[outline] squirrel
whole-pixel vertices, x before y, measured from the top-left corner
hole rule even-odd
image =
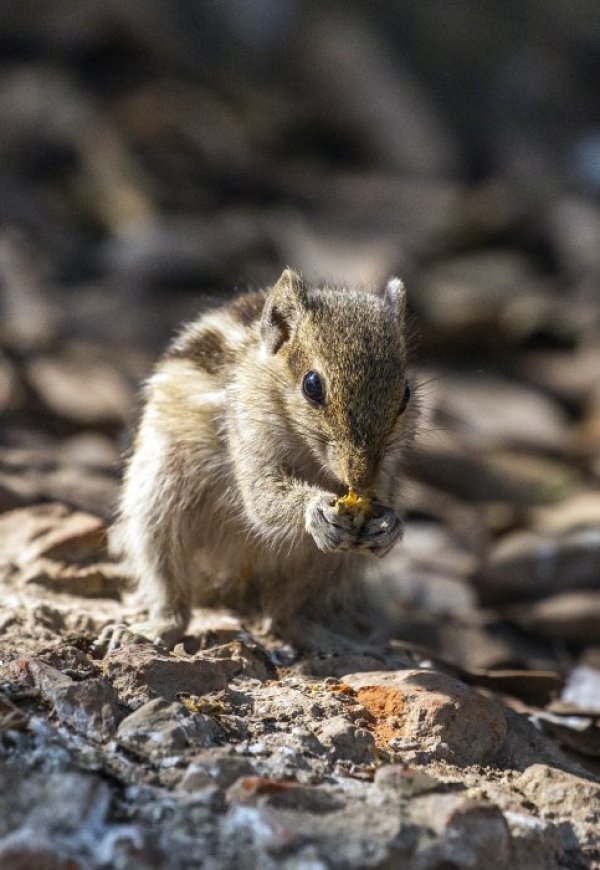
[[[271,290],[247,293],[203,314],[178,334],[146,384],[143,413],[123,483],[116,536],[130,570],[150,604],[149,622],[129,630],[171,648],[184,636],[193,604],[242,606],[251,602],[276,621],[288,620],[307,607],[318,608],[333,594],[344,595],[344,588],[361,574],[361,555],[385,556],[402,534],[402,457],[414,431],[418,410],[411,398],[406,372],[405,289],[400,279],[390,278],[383,293],[328,285],[310,286],[295,272],[287,268]],[[372,511],[361,527],[335,506],[348,488],[373,498]]]

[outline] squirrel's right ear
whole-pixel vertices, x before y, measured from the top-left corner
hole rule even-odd
[[[276,353],[283,344],[288,340],[306,305],[306,293],[301,277],[291,269],[287,268],[273,287],[266,300],[261,319],[261,335],[264,344],[272,353]]]
[[[386,307],[394,312],[397,319],[401,321],[404,317],[406,304],[406,291],[402,280],[396,277],[393,277],[388,280],[384,293],[384,303]]]

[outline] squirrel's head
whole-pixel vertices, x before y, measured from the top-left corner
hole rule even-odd
[[[408,415],[410,391],[406,378],[405,316],[405,289],[400,279],[391,278],[382,294],[339,288],[310,288],[289,268],[283,274],[268,296],[261,319],[261,335],[265,355],[278,357],[278,377],[274,387],[278,393],[290,426],[297,432],[323,467],[341,483],[365,494],[373,494],[381,465],[390,446],[401,442]]]

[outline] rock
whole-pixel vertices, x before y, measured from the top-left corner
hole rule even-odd
[[[541,808],[541,816],[566,821],[582,816],[590,821],[596,821],[600,816],[600,786],[597,782],[585,780],[570,773],[542,763],[536,763],[529,766],[517,779],[516,785],[527,800]]]
[[[20,391],[17,372],[13,364],[0,351],[0,413],[5,413],[11,410],[18,404]]]
[[[560,698],[562,704],[573,708],[600,714],[600,669],[581,664],[573,669],[568,677]]]
[[[214,649],[191,657],[177,657],[171,654],[158,652],[152,644],[140,644],[120,648],[106,656],[102,663],[102,668],[117,690],[121,703],[134,707],[138,707],[157,696],[174,702],[180,694],[202,695],[224,689],[231,680],[242,673],[246,663],[244,659],[214,655]]]
[[[227,643],[209,648],[202,655],[203,661],[226,662],[232,669],[232,676],[240,676],[265,681],[276,677],[276,671],[265,649],[255,642],[250,645],[239,640],[234,640]]]
[[[68,565],[46,559],[37,559],[22,572],[22,582],[26,584],[31,583],[40,585],[56,592],[68,593],[75,596],[88,597],[109,597],[118,599],[121,593],[128,588],[129,580],[121,568],[113,563],[100,563],[86,566]]]
[[[600,348],[596,345],[585,345],[574,350],[564,351],[532,351],[521,360],[520,366],[529,381],[550,392],[566,402],[581,404],[592,395],[597,385],[600,366]]]
[[[0,694],[0,735],[8,731],[21,731],[27,729],[28,718],[23,711],[22,711],[6,697]]]
[[[600,758],[600,718],[574,714],[565,716],[563,710],[561,715],[556,715],[550,712],[543,711],[533,714],[532,720],[543,732],[555,738],[563,745],[574,751],[593,758]]]
[[[562,847],[560,834],[556,826],[534,815],[509,811],[505,811],[504,816],[509,828],[512,844],[512,866],[529,870],[546,870],[550,867],[559,866],[568,866],[569,858],[575,857],[566,855]]]
[[[491,550],[483,566],[478,585],[480,595],[486,603],[502,602],[506,600],[542,598],[561,591],[597,588],[600,568],[600,526],[589,528],[575,527],[561,535],[539,534],[527,531],[515,532],[504,537]]]
[[[600,528],[600,492],[596,490],[587,490],[579,493],[554,505],[536,508],[531,511],[531,517],[536,531],[542,534],[560,536],[568,532],[589,528]]]
[[[464,444],[477,449],[515,448],[524,447],[539,450],[559,450],[565,445],[568,428],[568,422],[565,414],[557,404],[539,392],[516,382],[488,376],[484,377],[446,375],[427,389],[437,388],[438,396],[435,402],[439,420],[452,420]]]
[[[492,330],[497,331],[508,301],[523,293],[523,288],[527,287],[529,293],[535,294],[540,284],[530,261],[519,252],[508,250],[497,251],[487,250],[439,262],[423,273],[415,292],[417,304],[429,324],[436,328],[439,334],[456,338],[468,336],[472,342],[475,334],[485,335]]]
[[[282,780],[276,780],[258,776],[241,777],[228,789],[227,798],[230,803],[253,805],[268,805],[280,809],[288,809],[296,812],[325,813],[344,807],[344,801],[338,796],[324,788],[299,786],[295,783]]]
[[[411,474],[419,481],[452,494],[468,502],[481,503],[508,502],[518,505],[537,505],[551,503],[572,495],[580,484],[580,478],[573,466],[536,456],[501,451],[480,455],[455,443],[443,443],[441,438],[427,442],[425,437],[419,436],[411,460]]]
[[[0,559],[21,564],[42,557],[58,560],[71,561],[88,561],[94,558],[106,558],[107,533],[103,521],[92,515],[72,511],[62,503],[50,503],[8,512],[0,516]]]
[[[182,791],[193,792],[198,789],[202,789],[215,784],[220,788],[225,789],[241,778],[250,776],[255,774],[255,770],[248,759],[230,754],[230,750],[223,746],[222,750],[215,748],[203,753],[195,754],[188,765],[178,787]]]
[[[512,866],[512,853],[510,833],[505,819],[499,808],[491,804],[479,803],[450,795],[445,796],[434,796],[424,799],[427,823],[436,827],[443,826],[436,844],[419,855],[418,866],[420,870],[432,870],[443,866],[461,868],[495,867],[499,870],[509,870]]]
[[[92,740],[102,742],[108,740],[115,732],[121,716],[115,691],[109,682],[102,678],[93,678],[77,682],[41,661],[31,660],[28,667],[43,697],[53,705],[54,711],[59,721]]]
[[[398,764],[385,764],[377,769],[374,779],[376,786],[384,791],[389,790],[402,796],[408,797],[427,793],[440,787],[441,783],[423,770],[414,769]]]
[[[60,355],[38,356],[31,360],[26,368],[27,379],[46,407],[59,417],[81,426],[113,426],[128,420],[132,404],[131,390],[125,379],[106,357],[94,348],[83,344],[71,344],[63,349]]]
[[[320,741],[327,747],[333,758],[349,760],[359,764],[371,762],[375,759],[375,742],[372,734],[364,728],[358,728],[344,717],[340,715],[329,719],[318,727],[315,733]]]
[[[223,731],[210,716],[199,714],[192,714],[181,704],[174,702],[169,703],[161,698],[156,698],[140,707],[121,722],[117,732],[117,739],[120,744],[140,757],[156,762],[160,758],[182,752],[187,749],[214,745],[223,739]]]
[[[0,516],[0,573],[19,568],[21,583],[36,583],[57,591],[67,591],[74,595],[91,596],[105,595],[115,597],[127,585],[122,569],[107,561],[107,531],[104,522],[97,517],[70,509],[58,502],[8,512]]]
[[[357,699],[371,716],[370,727],[378,749],[400,753],[406,759],[431,756],[448,760],[457,765],[481,764],[493,758],[501,749],[507,733],[506,718],[500,705],[470,689],[462,682],[445,674],[423,669],[389,672],[380,672],[345,675],[342,680],[355,690]]]
[[[600,591],[588,592],[569,592],[552,596],[541,601],[511,609],[512,619],[528,631],[537,633],[552,640],[582,645],[600,643]]]
[[[0,470],[0,512],[48,501],[61,501],[72,507],[91,512],[107,519],[113,518],[117,495],[117,482],[112,476],[87,470],[84,474],[79,467],[71,467],[56,462],[43,468],[27,466],[27,468]]]

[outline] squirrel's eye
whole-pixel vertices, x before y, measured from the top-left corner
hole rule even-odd
[[[410,399],[411,393],[408,383],[405,387],[402,401],[400,409],[400,414],[402,414],[406,408]]]
[[[322,404],[324,400],[324,391],[321,379],[317,373],[313,371],[309,371],[304,377],[302,387],[304,395],[312,402],[318,404]]]

